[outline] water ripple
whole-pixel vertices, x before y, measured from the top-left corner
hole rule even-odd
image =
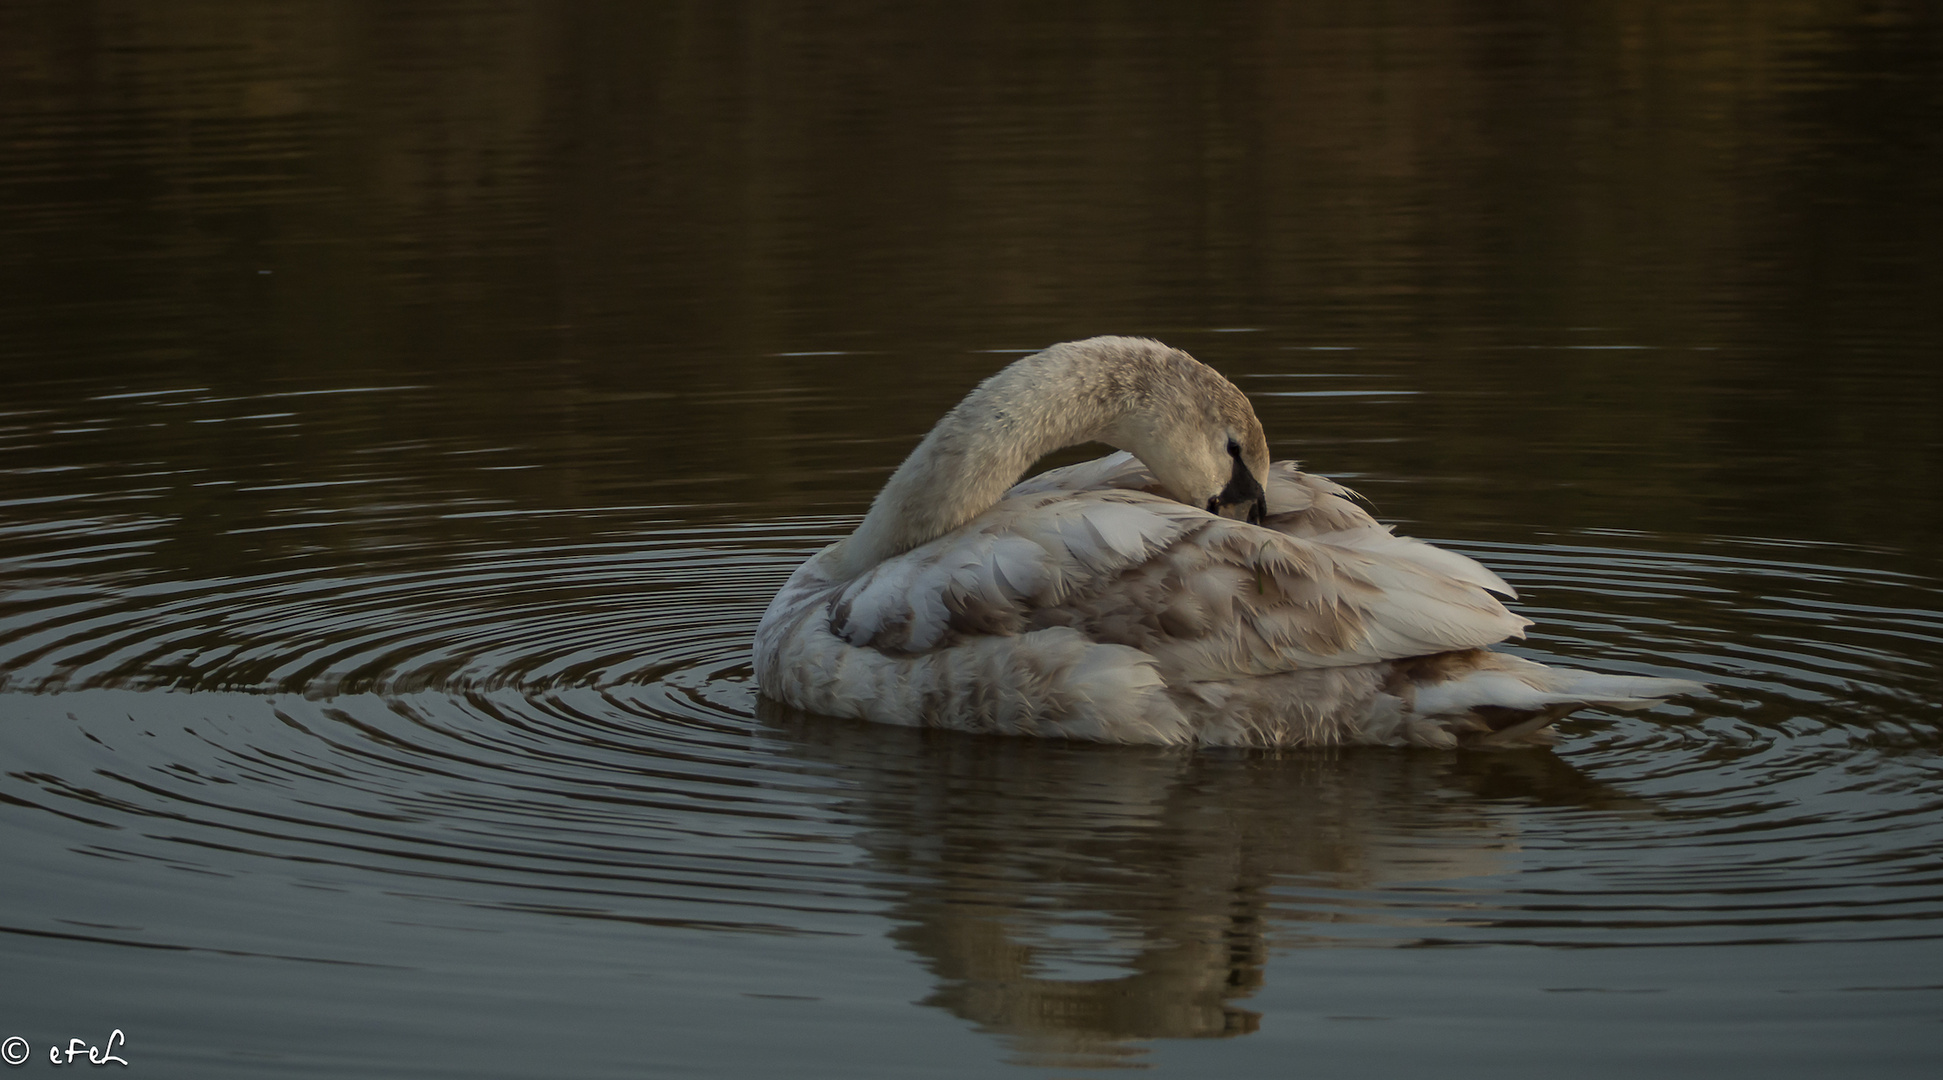
[[[117,568],[154,525],[139,517],[45,521],[19,536],[93,536],[93,543],[14,559],[0,615],[0,670],[23,729],[0,798],[76,825],[70,850],[160,872],[281,878],[310,889],[382,888],[442,908],[763,933],[860,933],[859,917],[890,915],[900,942],[938,964],[964,964],[974,923],[1029,955],[1037,977],[1138,968],[1203,919],[1247,912],[1249,956],[1273,944],[1489,942],[1600,946],[1935,938],[1943,906],[1943,791],[1933,674],[1943,627],[1936,583],[1746,541],[1711,538],[1685,548],[1652,538],[1457,545],[1505,573],[1539,623],[1519,653],[1609,670],[1702,678],[1718,697],[1640,714],[1586,713],[1565,722],[1558,752],[1177,753],[973,738],[803,717],[758,699],[749,667],[748,636],[770,594],[799,559],[846,527],[838,518],[626,530],[621,513],[594,541],[396,552],[367,570],[306,566],[176,581]],[[162,921],[117,931],[116,941],[248,952],[248,943]],[[379,959],[340,941],[315,957],[363,964]]]

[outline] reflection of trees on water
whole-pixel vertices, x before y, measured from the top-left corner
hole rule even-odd
[[[972,737],[813,718],[764,702],[764,715],[796,755],[843,767],[857,839],[876,869],[895,876],[891,938],[920,958],[938,982],[925,1001],[1008,1038],[1021,1056],[1039,1064],[1108,1064],[1139,1052],[1133,1040],[1235,1036],[1256,1030],[1245,1000],[1262,984],[1270,947],[1429,938],[1449,915],[1441,908],[1413,909],[1367,896],[1370,891],[1500,874],[1515,868],[1517,804],[1612,805],[1623,800],[1544,750],[1462,755],[1376,750],[1333,753],[1201,753]]]
[[[95,3],[10,5],[0,19],[0,211],[0,333],[26,364],[122,364],[137,382],[159,370],[224,397],[324,384],[423,384],[420,398],[284,399],[294,425],[128,423],[115,460],[163,459],[186,466],[147,498],[185,534],[173,558],[216,574],[270,545],[346,544],[337,531],[236,533],[287,506],[247,495],[267,462],[346,482],[367,478],[370,430],[399,430],[398,455],[437,492],[540,508],[713,502],[729,489],[771,514],[862,507],[883,469],[993,364],[981,348],[1035,345],[1107,330],[1154,332],[1201,350],[1192,327],[1256,325],[1421,358],[1381,417],[1272,403],[1275,436],[1344,448],[1318,467],[1388,476],[1523,476],[1556,521],[1582,492],[1660,488],[1589,523],[1661,531],[1689,529],[1718,469],[1758,535],[1797,535],[1801,521],[1870,543],[1930,544],[1939,514],[1904,478],[1937,474],[1933,349],[1893,369],[1827,364],[1884,323],[1915,341],[1934,341],[1936,265],[1920,237],[1936,166],[1936,16],[1918,2],[1606,0],[1530,10],[1438,0],[1375,9],[1353,0],[1102,8],[1003,3],[972,20],[952,5],[413,3]],[[1426,484],[1388,512],[1440,523],[1537,518],[1479,506],[1475,489]],[[307,495],[331,515],[412,496],[344,482]],[[1613,364],[1556,348],[1595,325],[1642,349]],[[1230,345],[1201,351],[1239,373],[1296,364],[1302,356]],[[1540,406],[1514,409],[1476,390],[1481,369],[1529,391]],[[466,453],[503,449],[518,432],[527,468],[484,471]],[[66,401],[53,383],[9,388],[22,407]],[[1634,445],[1703,470],[1642,470]],[[1796,472],[1785,464],[1840,459],[1850,467]],[[40,355],[46,337],[90,346]]]

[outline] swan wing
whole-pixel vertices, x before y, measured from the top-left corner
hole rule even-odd
[[[1301,472],[1292,460],[1273,463],[1265,487],[1268,503],[1266,526],[1292,536],[1308,537],[1369,527],[1381,527],[1359,503],[1361,497],[1350,489],[1325,478]]]
[[[1119,583],[1068,605],[1098,635],[1148,650],[1177,678],[1208,680],[1361,664],[1488,646],[1523,633],[1529,621],[1508,611],[1493,593],[1511,594],[1498,576],[1466,557],[1394,533],[1374,523],[1304,537],[1209,515],[1201,528],[1141,567],[1131,568]]]
[[[1471,559],[1410,538],[1395,537],[1391,527],[1380,524],[1367,512],[1358,493],[1327,478],[1301,472],[1293,460],[1274,462],[1265,486],[1268,505],[1264,526],[1292,537],[1315,539],[1334,546],[1379,552],[1413,561],[1437,572],[1509,598],[1516,598],[1515,590],[1494,573]],[[1161,494],[1151,473],[1133,454],[1123,451],[1094,460],[1044,472],[1013,487],[1007,496],[1060,491],[1130,490]]]
[[[1323,477],[1301,472],[1293,460],[1273,463],[1266,484],[1268,527],[1291,535],[1304,537],[1378,525],[1358,501],[1361,497],[1352,490]],[[1131,490],[1163,494],[1150,470],[1131,453],[1121,451],[1104,457],[1043,472],[1017,484],[1006,493],[1006,498],[1040,493],[1109,490]]]
[[[1022,481],[1007,491],[1004,498],[1052,492],[1069,492],[1113,489],[1158,492],[1158,484],[1149,469],[1132,453],[1121,451],[1095,459],[1046,471]]]
[[[832,630],[849,643],[897,653],[916,653],[950,645],[969,635],[1016,635],[1047,624],[1035,616],[1105,589],[1115,577],[1156,557],[1210,516],[1145,492],[1113,490],[1076,492],[1052,490],[1007,498],[952,533],[883,562],[842,588],[831,602]]]
[[[1389,533],[1324,481],[1311,505],[1284,511],[1285,523],[1313,533],[1305,537],[1225,519],[1139,490],[1116,487],[1077,491],[1055,487],[1008,498],[955,532],[886,561],[843,587],[830,604],[831,629],[847,643],[913,655],[982,635],[1016,635],[1053,627],[1071,627],[1095,641],[1139,648],[1177,678],[1212,679],[1354,664],[1487,645],[1519,633],[1528,622],[1506,611],[1490,592],[1508,590],[1495,575],[1462,556]]]

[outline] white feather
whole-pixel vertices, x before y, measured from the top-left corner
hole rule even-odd
[[[1496,598],[1516,594],[1476,560],[1392,533],[1353,502],[1353,492],[1285,463],[1251,465],[1265,477],[1266,525],[1250,525],[1199,509],[1243,457],[1223,446],[1265,444],[1247,401],[1209,369],[1157,343],[1107,338],[1060,346],[1005,369],[948,414],[895,474],[856,533],[807,561],[774,598],[756,633],[757,680],[765,693],[812,712],[971,730],[1126,742],[1294,746],[1350,742],[1451,747],[1464,738],[1524,737],[1584,703],[1632,708],[1703,689],[1691,682],[1554,669],[1487,649],[1530,625]],[[1062,445],[1127,438],[1127,450],[1009,485],[1026,463]]]

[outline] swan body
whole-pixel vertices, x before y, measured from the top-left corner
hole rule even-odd
[[[1475,560],[1391,533],[1357,505],[1348,489],[1269,459],[1266,438],[1245,397],[1227,380],[1182,352],[1145,339],[1106,337],[1061,344],[1004,368],[947,414],[891,477],[857,530],[803,563],[770,604],[755,634],[755,674],[764,694],[811,712],[901,724],[1115,742],[1288,747],[1360,743],[1429,745],[1545,739],[1551,722],[1588,703],[1632,709],[1703,688],[1687,681],[1560,670],[1488,649],[1530,625],[1499,602],[1515,592]],[[1033,461],[1062,446],[1103,441],[1121,452],[1016,482]]]

